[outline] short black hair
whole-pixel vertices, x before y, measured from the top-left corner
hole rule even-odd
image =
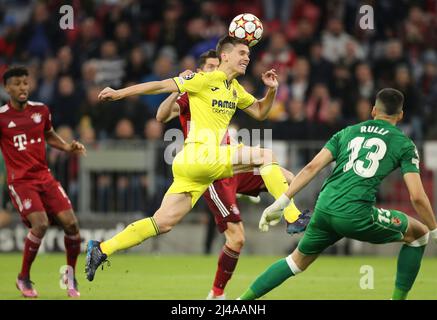
[[[221,53],[228,48],[230,47],[228,46],[234,46],[238,44],[242,44],[248,46],[248,44],[245,40],[236,38],[228,35],[223,37],[219,40],[219,41],[216,47],[216,50],[219,61],[221,62]]]
[[[5,86],[6,84],[8,79],[12,77],[16,77],[27,76],[29,75],[28,69],[22,66],[15,66],[7,69],[3,75],[3,82]]]
[[[202,69],[205,64],[206,64],[206,60],[210,58],[218,58],[217,53],[217,51],[211,49],[201,54],[198,60],[197,65],[199,69]]]
[[[403,110],[404,97],[403,93],[398,90],[391,88],[384,88],[377,93],[376,100],[381,102],[383,106],[384,110],[383,110],[385,114],[389,115],[393,115],[398,114]]]

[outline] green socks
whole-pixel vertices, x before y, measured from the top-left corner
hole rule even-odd
[[[395,288],[392,297],[393,300],[405,300],[415,280],[420,268],[422,259],[426,245],[418,247],[403,245],[399,254],[398,258],[396,279]]]
[[[290,277],[295,275],[291,270],[285,258],[276,262],[272,265],[262,274],[253,282],[249,289],[240,296],[239,300],[253,300],[258,298],[262,296],[273,289],[278,286]]]

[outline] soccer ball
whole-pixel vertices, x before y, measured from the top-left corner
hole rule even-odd
[[[229,26],[229,35],[236,38],[241,39],[246,41],[249,47],[251,47],[258,43],[262,36],[263,32],[263,27],[261,21],[254,15],[249,13],[245,13],[237,16],[233,19]]]

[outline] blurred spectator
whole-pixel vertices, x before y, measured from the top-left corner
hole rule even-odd
[[[183,24],[182,17],[182,13],[183,13],[181,4],[177,1],[169,1],[168,5],[164,10],[162,14],[162,23],[160,24],[160,28],[158,36],[156,40],[156,51],[163,47],[173,47],[176,51],[179,57],[184,56],[188,51],[192,44],[188,41],[185,29]]]
[[[142,48],[137,46],[131,50],[127,61],[126,70],[123,80],[124,86],[128,82],[139,83],[145,75],[150,73],[150,70],[146,56]]]
[[[405,114],[404,117],[404,121],[409,121],[412,117],[416,116],[420,116],[422,113],[420,100],[421,98],[419,93],[412,81],[411,76],[409,69],[405,66],[399,66],[395,72],[395,76],[394,83],[393,87],[399,90],[403,93],[405,98],[404,103],[404,110]]]
[[[119,57],[118,50],[115,41],[105,41],[101,46],[100,55],[100,59],[96,59],[94,62],[96,66],[97,72],[96,76],[96,80],[99,85],[103,87],[110,86],[110,87],[119,88],[122,83],[121,81],[125,73],[124,69],[125,65],[125,61]]]
[[[408,65],[407,61],[403,54],[402,43],[398,40],[389,40],[385,45],[383,58],[378,59],[375,63],[373,71],[377,82],[377,87],[386,87],[391,85],[394,78],[396,68],[401,65]]]
[[[155,60],[153,67],[153,72],[142,79],[141,82],[158,81],[166,79],[175,76],[173,68],[173,61],[168,55],[162,54]],[[146,104],[150,114],[155,114],[158,108],[161,103],[169,94],[159,94],[157,95],[145,95],[141,97],[142,102]]]
[[[355,101],[359,98],[374,99],[377,90],[374,82],[371,69],[368,63],[361,63],[356,66],[355,71],[355,81],[353,98]]]
[[[263,0],[263,4],[266,22],[271,22],[276,20],[281,22],[283,27],[285,27],[289,21],[292,13],[293,4],[293,0]]]
[[[162,140],[164,131],[163,128],[163,124],[152,117],[151,119],[147,120],[144,126],[144,138],[149,141],[158,141]]]
[[[190,70],[194,72],[197,68],[196,63],[196,61],[194,57],[190,55],[187,55],[181,59],[179,66],[179,71],[182,72],[186,70]]]
[[[98,98],[98,94],[102,89],[99,87],[93,86],[89,87],[86,93],[84,101],[80,107],[80,122],[85,117],[89,119],[92,127],[95,128],[97,135],[98,139],[104,139],[108,137],[109,132],[111,132],[114,125],[117,120],[118,115],[113,112],[119,104],[119,102],[101,102]]]
[[[97,67],[95,61],[91,60],[82,64],[81,75],[82,76],[81,83],[81,90],[85,91],[86,90],[91,86],[95,86],[97,85],[97,81],[96,77],[97,73]]]
[[[365,56],[363,51],[359,44],[354,40],[350,39],[352,40],[350,40],[346,42],[345,51],[345,55],[346,56],[342,57],[342,62],[352,69],[353,68],[362,60],[363,60]]]
[[[12,62],[15,57],[17,45],[17,41],[19,34],[19,29],[13,16],[5,16],[3,23],[3,30],[0,34],[0,65],[4,63],[8,64]]]
[[[59,64],[57,59],[53,58],[49,58],[44,61],[42,68],[42,76],[39,80],[38,83],[37,96],[37,100],[45,103],[50,106],[53,102],[56,92],[59,68]]]
[[[77,58],[80,65],[86,61],[93,58],[97,58],[99,54],[100,46],[100,40],[99,29],[98,25],[96,21],[93,17],[88,17],[79,25],[79,31],[77,37],[73,41],[73,50]]]
[[[303,101],[298,99],[290,99],[287,104],[288,119],[286,121],[276,124],[275,123],[275,128],[273,131],[273,138],[281,140],[304,140],[308,138],[308,123],[306,118],[305,105]]]
[[[51,16],[45,3],[41,2],[36,2],[32,15],[31,21],[24,26],[20,35],[20,39],[19,50],[18,50],[21,60],[26,60],[31,57],[35,57],[41,60],[50,55],[54,54],[64,41],[61,30],[58,24],[58,18],[53,15]]]
[[[115,129],[114,135],[113,137],[118,140],[131,140],[136,138],[135,133],[134,126],[132,122],[128,119],[126,118],[121,118],[117,123]]]
[[[354,106],[355,102],[353,99],[353,80],[349,68],[341,61],[334,66],[333,77],[332,83],[329,86],[332,97],[336,99],[339,99],[344,107],[343,112],[344,117],[349,118],[354,115]]]
[[[79,131],[79,136],[78,140],[88,148],[88,149],[91,148],[95,149],[96,147],[96,134],[94,129],[90,124],[89,120],[87,118],[83,118],[83,120],[79,126],[78,133]]]
[[[290,87],[290,93],[292,98],[297,100],[304,101],[307,97],[309,93],[310,87],[310,77],[309,79],[310,71],[310,66],[307,59],[302,57],[298,58],[292,70],[292,81]]]
[[[125,118],[130,120],[133,124],[135,133],[137,136],[141,136],[143,132],[143,127],[145,119],[154,118],[156,114],[150,114],[145,104],[141,101],[141,97],[139,95],[135,95],[125,98],[122,103],[115,104],[113,111],[117,116],[118,120],[119,119]],[[136,83],[127,82],[125,86],[130,86]]]
[[[331,81],[332,76],[333,64],[323,57],[322,52],[323,54],[323,49],[321,43],[317,41],[312,43],[310,50],[310,81],[313,83],[321,83],[323,82],[328,85]]]
[[[353,38],[343,30],[343,24],[340,19],[335,17],[331,17],[328,21],[326,30],[322,34],[323,57],[329,61],[333,63],[337,63],[341,58],[345,58],[347,54],[347,45]]]
[[[408,134],[414,139],[420,141],[422,138],[422,119],[423,113],[420,93],[412,82],[411,78],[411,74],[406,66],[401,66],[396,69],[395,74],[395,78],[393,87],[401,91],[404,95],[404,107],[403,105],[404,114],[403,125],[410,126],[405,129]]]
[[[314,85],[307,103],[306,110],[306,114],[308,119],[313,122],[324,122],[328,120],[329,116],[330,100],[330,96],[329,91],[326,85],[319,83]]]
[[[273,68],[279,73],[289,74],[294,63],[296,58],[294,53],[291,47],[287,43],[287,39],[283,33],[273,33],[270,38],[269,45],[266,50],[266,51],[261,54],[260,58],[264,65],[266,65],[268,69]]]
[[[412,53],[422,49],[428,45],[425,41],[429,33],[433,31],[429,29],[429,16],[423,12],[421,8],[417,6],[412,6],[409,10],[407,19],[404,21],[403,26],[402,38],[405,45],[406,50],[408,50]]]
[[[315,137],[319,140],[325,141],[329,139],[337,132],[342,129],[346,126],[346,122],[343,121],[342,114],[342,104],[340,100],[335,99],[330,101],[325,106],[326,113],[324,118],[317,122],[310,125],[310,136]]]
[[[131,50],[134,46],[135,42],[134,34],[132,32],[130,25],[127,21],[122,21],[117,23],[115,28],[114,37],[115,44],[118,50],[119,55],[124,59],[127,59]]]
[[[57,91],[52,106],[51,104],[52,120],[53,126],[56,128],[61,125],[66,125],[72,128],[76,128],[79,120],[79,107],[81,102],[83,98],[80,91],[76,89],[73,79],[69,76],[63,76],[59,79]]]
[[[314,40],[314,27],[308,19],[303,19],[298,22],[296,34],[296,38],[293,39],[292,43],[292,47],[297,56],[303,56],[308,57],[310,53],[310,48]]]
[[[372,105],[368,99],[367,99],[362,98],[357,101],[355,108],[355,113],[356,117],[354,122],[352,123],[354,124],[360,122],[366,121],[370,119],[371,119],[371,117]]]
[[[79,66],[75,63],[73,53],[70,47],[66,46],[63,46],[58,50],[57,55],[57,59],[59,63],[59,74],[61,75],[65,75],[72,76],[75,80],[80,78],[80,70]]]

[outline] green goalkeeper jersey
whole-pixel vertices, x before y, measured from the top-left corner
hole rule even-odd
[[[326,143],[325,148],[331,152],[336,162],[335,168],[323,185],[316,205],[316,209],[335,216],[350,217],[357,215],[368,214],[370,208],[375,204],[377,191],[383,179],[400,166],[402,174],[410,172],[419,173],[419,156],[415,144],[397,127],[384,120],[370,120],[346,128],[338,132]]]

